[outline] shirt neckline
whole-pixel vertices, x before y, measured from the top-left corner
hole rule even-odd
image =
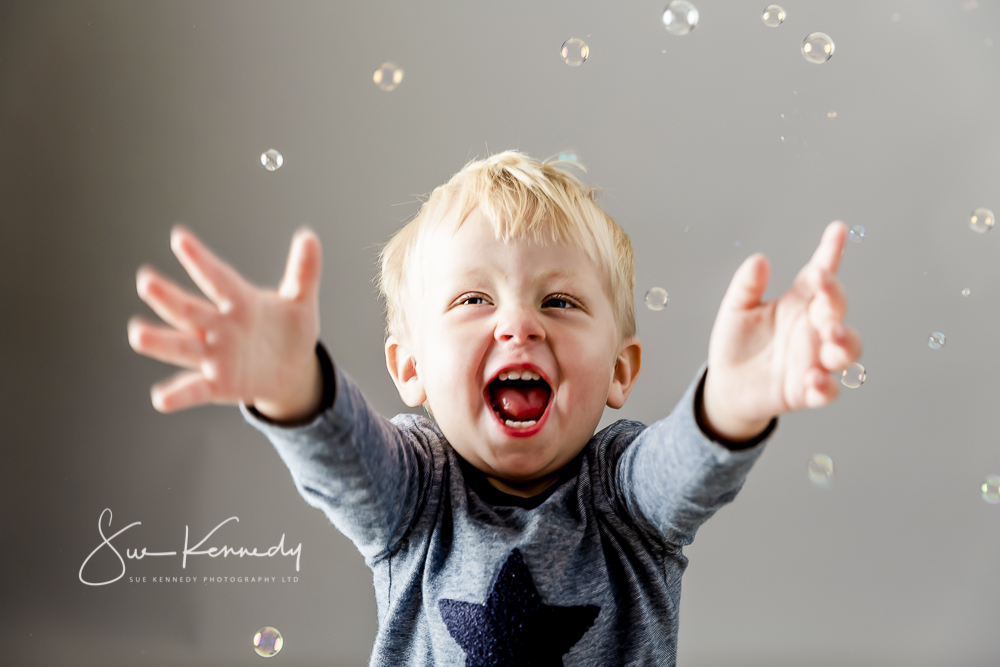
[[[543,503],[566,481],[579,472],[583,451],[576,457],[562,468],[559,479],[541,493],[527,498],[506,493],[491,485],[483,472],[464,459],[457,451],[453,450],[460,464],[466,483],[485,503],[496,506],[513,506],[525,509],[534,509]]]

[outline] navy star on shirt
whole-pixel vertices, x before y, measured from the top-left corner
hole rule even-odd
[[[562,607],[543,604],[519,550],[514,548],[504,563],[484,604],[480,604],[442,598],[438,601],[441,615],[451,635],[467,654],[465,667],[563,667],[562,658],[593,624],[601,609],[594,605]]]

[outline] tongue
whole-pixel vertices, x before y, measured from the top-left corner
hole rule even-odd
[[[544,387],[533,387],[524,389],[511,387],[501,387],[496,392],[494,406],[500,413],[503,418],[515,421],[524,421],[537,420],[543,413],[547,404],[549,391]]]

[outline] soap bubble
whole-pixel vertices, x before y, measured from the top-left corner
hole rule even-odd
[[[383,90],[388,92],[393,90],[402,82],[404,75],[404,71],[390,62],[385,62],[373,73],[373,81]]]
[[[769,27],[777,27],[785,20],[786,16],[784,9],[778,5],[773,4],[767,6],[763,11],[762,16],[762,20],[765,25]]]
[[[934,332],[929,336],[929,340],[928,344],[931,349],[938,350],[942,349],[944,347],[946,340],[946,335],[940,332]]]
[[[281,649],[283,645],[283,639],[281,634],[275,627],[266,626],[257,631],[253,638],[253,647],[255,652],[262,657],[271,657],[277,654]]]
[[[863,385],[866,379],[866,372],[864,366],[859,363],[852,363],[849,367],[842,372],[841,383],[846,387],[852,389],[858,388]]]
[[[1000,475],[989,475],[984,481],[981,486],[982,497],[984,501],[990,504],[1000,504]]]
[[[848,236],[851,241],[857,242],[861,242],[865,238],[866,234],[866,230],[864,226],[858,225],[854,225],[850,230]]]
[[[837,112],[832,110],[827,113],[827,117],[830,118],[836,118],[837,116]]]
[[[697,25],[699,20],[699,13],[696,7],[692,3],[685,0],[672,0],[664,10],[662,17],[663,24],[666,30],[673,35],[682,36],[689,34]]]
[[[995,225],[995,217],[991,209],[983,208],[977,208],[972,214],[970,218],[970,227],[975,231],[981,233],[986,233]]]
[[[282,166],[283,162],[283,157],[276,149],[270,149],[261,154],[261,162],[267,171],[274,171]]]
[[[647,307],[651,310],[658,311],[663,310],[666,306],[668,302],[668,295],[667,291],[659,287],[652,287],[646,294],[645,299]]]
[[[803,41],[801,51],[805,59],[811,63],[820,64],[824,63],[830,59],[833,55],[835,46],[831,38],[823,32],[815,32],[808,35]]]
[[[961,295],[964,297],[968,297],[971,293],[971,292],[969,288],[965,288],[961,291]]]
[[[814,485],[823,487],[827,486],[831,483],[834,473],[834,465],[832,459],[828,456],[821,454],[816,454],[808,461],[807,468],[808,477]]]
[[[579,66],[585,62],[589,55],[589,47],[583,40],[576,38],[571,38],[562,43],[560,54],[564,61],[569,65],[573,67]]]

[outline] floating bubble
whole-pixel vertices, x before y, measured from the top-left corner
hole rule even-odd
[[[842,372],[841,382],[843,386],[852,389],[858,388],[863,385],[866,379],[866,372],[864,366],[859,363],[852,363],[849,367]]]
[[[983,482],[981,486],[982,497],[984,501],[990,504],[1000,504],[1000,475],[989,475]]]
[[[685,0],[672,0],[664,10],[662,17],[663,24],[668,33],[678,36],[683,36],[688,34],[697,26],[699,19],[699,13],[696,7],[692,3]]]
[[[981,233],[985,233],[992,229],[995,223],[995,217],[992,210],[985,208],[977,208],[972,214],[970,218],[970,227],[975,231]]]
[[[866,230],[864,226],[858,225],[854,225],[850,230],[848,236],[850,240],[855,242],[859,242],[863,241],[866,235]]]
[[[824,487],[830,485],[834,474],[834,465],[832,459],[828,456],[821,454],[816,454],[807,462],[807,471],[808,477],[814,485]]]
[[[267,171],[274,171],[282,166],[283,162],[283,157],[276,149],[270,149],[261,154],[261,162]]]
[[[560,54],[564,61],[569,65],[573,67],[579,66],[585,62],[589,55],[589,47],[583,40],[576,38],[571,38],[562,43]]]
[[[402,82],[404,75],[404,71],[390,62],[385,62],[373,73],[373,81],[383,90],[388,92],[393,90]]]
[[[820,32],[815,32],[808,35],[803,41],[801,49],[802,54],[807,61],[817,64],[821,64],[827,62],[833,55],[835,46],[832,40],[827,34]]]
[[[262,657],[271,657],[277,654],[281,649],[283,645],[283,639],[281,634],[275,627],[266,626],[257,631],[253,638],[253,647],[255,652]]]
[[[944,347],[946,340],[946,335],[940,332],[933,332],[929,337],[928,345],[931,349],[938,350],[942,349]]]
[[[659,311],[664,309],[668,302],[668,295],[667,291],[659,287],[653,287],[646,293],[645,300],[647,306],[650,310]]]
[[[961,295],[964,297],[968,297],[971,293],[971,292],[969,288],[965,288],[961,291]]]
[[[763,11],[762,16],[762,20],[765,25],[769,27],[778,27],[785,20],[786,16],[784,9],[778,5],[773,4],[767,6]]]
[[[836,118],[837,116],[837,112],[835,111],[830,111],[827,113],[827,117],[830,118]]]

